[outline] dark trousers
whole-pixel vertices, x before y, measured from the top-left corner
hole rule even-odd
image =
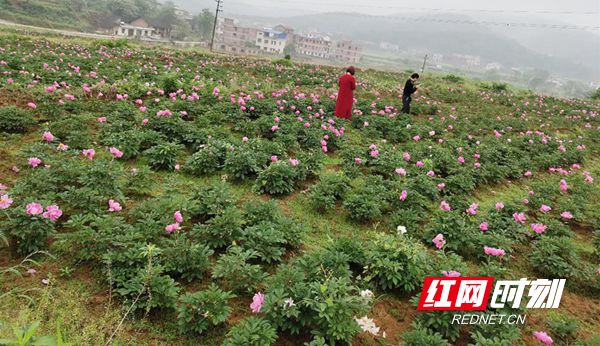
[[[402,110],[401,108],[401,113],[410,114],[410,106],[411,100],[412,100],[410,95],[403,95],[402,99],[403,105]]]

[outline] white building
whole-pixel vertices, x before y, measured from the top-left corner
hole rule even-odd
[[[256,44],[261,52],[280,55],[283,54],[286,45],[287,39],[287,34],[283,32],[276,31],[269,28],[265,28],[257,32],[256,40]]]
[[[152,27],[142,18],[138,18],[130,23],[120,22],[118,26],[115,26],[112,30],[112,34],[116,36],[129,37],[152,37],[156,35],[156,30]]]

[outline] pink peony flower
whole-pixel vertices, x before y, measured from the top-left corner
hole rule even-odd
[[[527,171],[522,175],[525,177],[530,177],[532,176],[532,172],[531,171]]]
[[[43,141],[52,142],[55,138],[51,132],[47,131],[45,131],[42,136]]]
[[[51,221],[55,221],[62,215],[62,211],[60,209],[57,205],[51,205],[46,207],[46,212],[44,212],[42,216],[47,219],[50,219]]]
[[[172,223],[174,224],[170,224],[165,227],[165,231],[169,234],[176,231],[181,230],[180,224],[178,223]]]
[[[516,212],[512,214],[515,221],[524,224],[526,220],[526,217],[524,213],[520,212]]]
[[[481,224],[480,222],[479,229],[484,232],[487,231],[488,231],[488,222],[482,222]]]
[[[249,138],[244,136],[242,139],[242,142],[246,143],[246,141],[247,143],[249,139],[247,139]]]
[[[553,343],[553,339],[545,332],[539,331],[537,331],[533,333],[533,336],[539,341],[544,344],[548,345],[552,345]]]
[[[565,211],[561,213],[560,216],[565,219],[572,219],[573,217],[572,213],[568,211]]]
[[[446,243],[445,238],[444,240],[443,234],[439,234],[437,235],[431,240],[440,251]]]
[[[402,176],[406,176],[407,173],[405,169],[403,168],[396,168],[395,171],[395,173]]]
[[[375,158],[379,156],[380,154],[378,150],[373,150],[370,152],[370,156]]]
[[[12,205],[13,201],[14,200],[10,199],[8,195],[6,194],[0,196],[0,209],[6,209],[10,207]]]
[[[568,188],[568,184],[567,184],[566,180],[562,179],[561,181],[560,179],[560,191],[563,192],[567,192]]]
[[[470,215],[476,215],[477,213],[478,204],[474,203],[470,205],[468,209],[466,209],[466,212]]]
[[[277,162],[279,159],[277,155],[272,155],[270,159],[272,163],[273,162]]]
[[[43,208],[41,204],[33,202],[34,203],[31,203],[27,204],[26,209],[27,214],[32,215],[38,215],[43,213]]]
[[[537,224],[532,224],[530,225],[532,229],[535,233],[540,234],[544,232],[546,230],[547,226],[541,223],[535,223]]]
[[[36,109],[37,107],[38,106],[34,103],[32,102],[28,102],[30,103],[27,103],[27,106],[32,109]]]
[[[405,161],[409,161],[411,157],[410,153],[406,152],[404,152],[403,155],[403,160]]]
[[[95,150],[92,148],[90,149],[84,149],[82,150],[82,154],[90,160],[93,160],[95,154]]]
[[[289,161],[288,161],[291,166],[295,167],[299,165],[299,160],[295,159],[289,159]]]
[[[439,183],[438,185],[437,183],[437,187],[439,190],[443,190],[445,187],[445,183]]]
[[[497,202],[495,205],[496,210],[500,210],[504,208],[504,204],[501,202]]]
[[[354,157],[356,158],[354,160],[355,164],[359,165],[362,164],[362,159],[358,157]]]
[[[542,205],[539,210],[541,211],[539,212],[545,213],[549,212],[553,209],[552,208],[544,204],[542,204]]]
[[[116,158],[121,158],[123,156],[123,152],[118,149],[115,147],[111,147],[109,150],[112,155]]]
[[[418,167],[423,167],[424,165],[425,164],[421,161],[418,161],[414,164]]]
[[[440,204],[440,209],[447,212],[451,210],[450,204],[448,202],[444,201],[443,200]]]
[[[69,146],[62,143],[59,143],[58,147],[57,145],[57,150],[60,151],[64,151],[68,150]]]
[[[30,157],[28,160],[29,165],[34,168],[41,164],[42,161],[38,158],[36,157]]]
[[[95,120],[99,123],[105,123],[107,120],[107,118],[105,117],[99,117]]]
[[[178,223],[183,223],[184,220],[182,214],[178,209],[176,212],[175,210],[174,217],[173,215],[175,221]]]
[[[400,195],[399,198],[402,202],[403,201],[407,198],[407,191],[405,190],[403,190]]]
[[[460,156],[460,158],[459,156],[457,160],[460,164],[464,164],[465,162],[465,161],[464,157]]]
[[[109,207],[108,211],[111,212],[118,212],[122,210],[122,207],[119,202],[114,201],[116,200],[110,199],[108,202]]]
[[[251,311],[254,313],[259,313],[261,310],[262,306],[264,302],[264,296],[260,291],[253,296],[253,301],[250,305]]]
[[[278,130],[279,128],[279,126],[275,125],[274,124],[271,128],[271,131],[274,132]]]
[[[456,271],[443,271],[442,274],[446,277],[460,277],[461,275],[461,273]]]
[[[496,257],[501,257],[505,255],[505,250],[497,248],[495,248],[484,246],[484,252],[487,256],[488,255]]]

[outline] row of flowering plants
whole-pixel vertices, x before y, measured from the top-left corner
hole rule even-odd
[[[390,86],[403,84],[406,75],[369,71],[360,76],[353,118],[345,121],[332,116],[336,97],[337,69],[317,66],[295,65],[237,57],[218,57],[191,52],[121,46],[61,44],[0,36],[0,92],[16,98],[0,102],[0,132],[9,145],[0,154],[7,157],[0,180],[0,230],[7,240],[12,257],[49,249],[63,260],[88,265],[138,318],[157,310],[175,316],[177,332],[200,341],[212,330],[223,331],[219,342],[228,345],[270,345],[283,336],[312,345],[350,344],[356,339],[399,338],[379,326],[372,309],[380,295],[403,299],[418,293],[425,276],[489,275],[509,279],[515,258],[523,256],[532,275],[551,278],[569,277],[568,289],[583,295],[600,293],[599,252],[600,236],[588,230],[600,221],[600,215],[589,199],[600,195],[596,185],[599,120],[597,103],[585,100],[565,100],[466,84],[457,76],[431,77],[436,82],[415,97],[416,115],[401,115],[399,94]],[[475,345],[492,344],[497,336],[509,343],[520,338],[519,328],[509,328],[495,335],[481,326],[468,331],[450,323],[451,313],[426,313],[415,317],[413,331],[401,337],[410,345],[455,343],[463,331]],[[508,187],[511,193],[481,197],[480,190]],[[584,229],[584,249],[573,239]],[[352,236],[336,234],[347,228]]]

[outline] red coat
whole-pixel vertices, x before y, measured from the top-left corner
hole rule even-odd
[[[352,108],[354,97],[353,92],[356,88],[356,80],[351,74],[347,73],[340,78],[338,83],[339,89],[334,115],[340,118],[350,119],[352,115]]]

